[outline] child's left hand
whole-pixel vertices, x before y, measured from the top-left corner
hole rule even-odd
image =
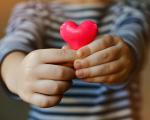
[[[74,61],[74,66],[76,70],[76,76],[79,78],[83,79],[84,81],[96,83],[101,83],[112,84],[124,82],[127,78],[131,72],[134,66],[134,56],[132,53],[131,49],[121,38],[114,36],[107,35],[102,38],[98,40],[93,41],[93,42],[86,46],[81,48],[77,52],[78,59]]]

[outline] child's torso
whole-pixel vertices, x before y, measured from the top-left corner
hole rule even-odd
[[[119,91],[111,91],[105,86],[101,84],[95,84],[82,82],[81,80],[73,80],[73,84],[71,89],[67,92],[65,94],[61,102],[58,106],[51,108],[45,109],[41,109],[34,106],[32,106],[32,110],[30,114],[31,120],[121,120],[125,119],[132,120],[131,118],[132,114],[130,107],[131,104],[129,100],[129,91],[125,89],[123,89]],[[102,36],[106,34],[110,34],[112,32],[114,25],[115,21],[117,18],[118,14],[116,14],[109,9],[99,6],[83,6],[85,7],[79,6],[63,6],[55,5],[51,6],[50,4],[49,13],[45,11],[45,16],[47,16],[46,14],[50,14],[49,18],[45,19],[45,23],[46,27],[45,39],[43,41],[44,48],[60,48],[65,44],[63,40],[61,38],[59,32],[60,26],[64,21],[68,20],[72,20],[78,23],[78,24],[85,20],[91,20],[95,21],[98,25],[99,29],[98,34],[98,36]]]

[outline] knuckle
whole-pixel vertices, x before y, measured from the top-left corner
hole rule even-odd
[[[85,61],[84,59],[81,65],[83,65],[85,67],[90,67],[91,65],[91,63],[89,59],[85,59]]]
[[[50,103],[49,101],[48,107],[52,107],[58,105],[60,102],[62,97],[58,96],[56,97],[51,98]]]
[[[126,64],[129,68],[132,63],[132,61],[133,60],[129,59],[127,61],[126,59]]]
[[[43,108],[49,107],[50,104],[48,100],[46,99],[39,99],[36,104],[40,107]]]
[[[54,94],[58,94],[56,93],[60,92],[60,88],[59,84],[55,83],[55,85],[53,85],[53,89],[52,87]]]
[[[99,77],[98,80],[99,82],[104,83],[106,82],[108,78],[106,77]]]
[[[32,51],[28,56],[28,59],[32,61],[34,60],[35,61],[36,59],[37,61],[40,55],[40,51],[38,50],[34,50],[36,51]]]
[[[118,63],[120,62],[116,62],[116,63],[109,64],[108,67],[108,72],[111,73],[118,72],[122,67],[123,66]]]
[[[104,41],[103,42],[106,47],[110,45],[111,43],[112,45],[112,39],[113,39],[111,35],[107,35],[105,36],[104,37]]]
[[[114,83],[115,79],[115,77],[114,76],[110,76],[109,78],[108,76],[108,81],[110,84]]]
[[[93,78],[88,80],[90,81],[88,82],[94,82],[94,83],[98,81],[98,78]]]
[[[114,40],[118,43],[124,43],[123,39],[122,38],[118,36],[114,36]]]
[[[60,49],[62,50],[57,50],[57,55],[60,56],[66,56],[66,55],[68,51],[65,49]]]
[[[66,74],[66,70],[62,68],[60,68],[57,74],[58,77],[62,79],[64,78]]]
[[[32,91],[32,90],[34,83],[32,80],[27,81],[24,85],[24,89],[28,91]]]
[[[49,101],[48,97],[43,95],[42,97],[40,94],[40,96],[36,94],[37,95],[33,94],[32,95],[30,98],[30,103],[37,106],[41,108],[44,108],[49,107],[50,102]]]
[[[64,86],[63,92],[65,92],[71,88],[72,84],[71,82],[66,82]]]
[[[106,54],[102,54],[101,58],[105,60],[106,60],[110,57],[108,53],[104,53]]]
[[[109,54],[109,56],[111,59],[115,59],[120,57],[120,50],[114,50],[114,52],[113,50],[111,54]]]
[[[27,77],[33,76],[33,70],[34,72],[33,68],[28,66],[27,68],[27,65],[24,69],[24,75]]]
[[[90,46],[86,46],[82,48],[81,48],[78,53],[78,57],[81,58],[83,58],[91,54],[92,52],[91,47]]]
[[[129,47],[125,42],[124,44],[123,47],[124,45],[123,49],[125,53],[128,53],[129,51]]]
[[[91,75],[91,70],[89,69],[84,69],[86,70],[82,70],[82,75],[85,77],[90,77]]]
[[[110,65],[104,65],[101,69],[100,71],[102,74],[106,74],[110,72]]]
[[[95,81],[95,78],[86,78],[88,79],[84,79],[84,81],[91,83]]]
[[[68,90],[71,86],[71,83],[67,82],[65,83],[64,81],[63,83],[55,84],[57,85],[53,86],[53,92],[55,93],[52,93],[56,95],[59,94],[64,94],[64,92]]]
[[[32,93],[28,92],[24,90],[22,92],[21,90],[18,94],[21,99],[26,102],[30,102],[29,103],[31,102]]]
[[[103,74],[105,71],[105,67],[101,67],[103,66],[99,67],[97,71],[99,71],[99,73]]]

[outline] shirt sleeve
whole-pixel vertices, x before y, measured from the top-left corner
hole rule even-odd
[[[12,52],[17,51],[21,51],[27,53],[28,53],[36,49],[42,48],[43,46],[43,42],[42,40],[44,35],[45,23],[45,18],[48,18],[48,9],[47,11],[46,6],[44,3],[28,2],[23,2],[25,3],[21,3],[16,6],[9,21],[5,37],[2,38],[0,45],[0,63],[2,63],[5,57]],[[0,80],[1,84],[0,87],[10,96],[14,98],[18,98],[18,97],[10,92],[7,88],[3,81],[4,80]]]
[[[144,11],[136,9],[132,7],[124,7],[126,8],[122,9],[122,13],[119,16],[115,24],[112,35],[121,37],[124,41],[125,42],[131,47],[131,51],[135,57],[135,67],[131,74],[129,75],[127,80],[124,83],[115,85],[106,85],[108,88],[113,89],[120,89],[125,87],[129,84],[128,83],[132,81],[134,76],[141,66],[144,58],[144,54],[146,49],[146,45],[149,41],[150,40],[149,33],[149,25],[148,20],[147,22],[149,16],[146,16],[149,14],[144,13]]]

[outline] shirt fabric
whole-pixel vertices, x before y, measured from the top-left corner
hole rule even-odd
[[[15,9],[11,18],[10,19],[6,35],[2,40],[0,48],[0,57],[1,63],[8,54],[14,51],[22,51],[27,53],[37,49],[52,48],[61,48],[65,44],[59,34],[59,30],[60,26],[64,21],[69,20],[73,20],[79,24],[85,20],[92,20],[96,22],[98,26],[98,36],[102,36],[106,34],[116,35],[120,37],[132,48],[136,58],[136,68],[133,73],[137,73],[137,71],[142,61],[144,51],[148,33],[148,24],[147,20],[145,16],[141,11],[123,3],[123,2],[114,3],[108,6],[90,5],[75,5],[53,4],[48,4],[36,2],[26,2],[18,5]],[[31,110],[29,116],[29,120],[140,120],[139,110],[140,112],[140,95],[139,76],[132,74],[125,83],[112,85],[108,85],[97,83],[88,83],[78,79],[73,80],[73,84],[70,90],[66,92],[60,104],[54,107],[44,109],[31,105]],[[1,82],[3,89],[11,96],[16,99],[20,98],[13,94],[6,88],[5,84]]]

